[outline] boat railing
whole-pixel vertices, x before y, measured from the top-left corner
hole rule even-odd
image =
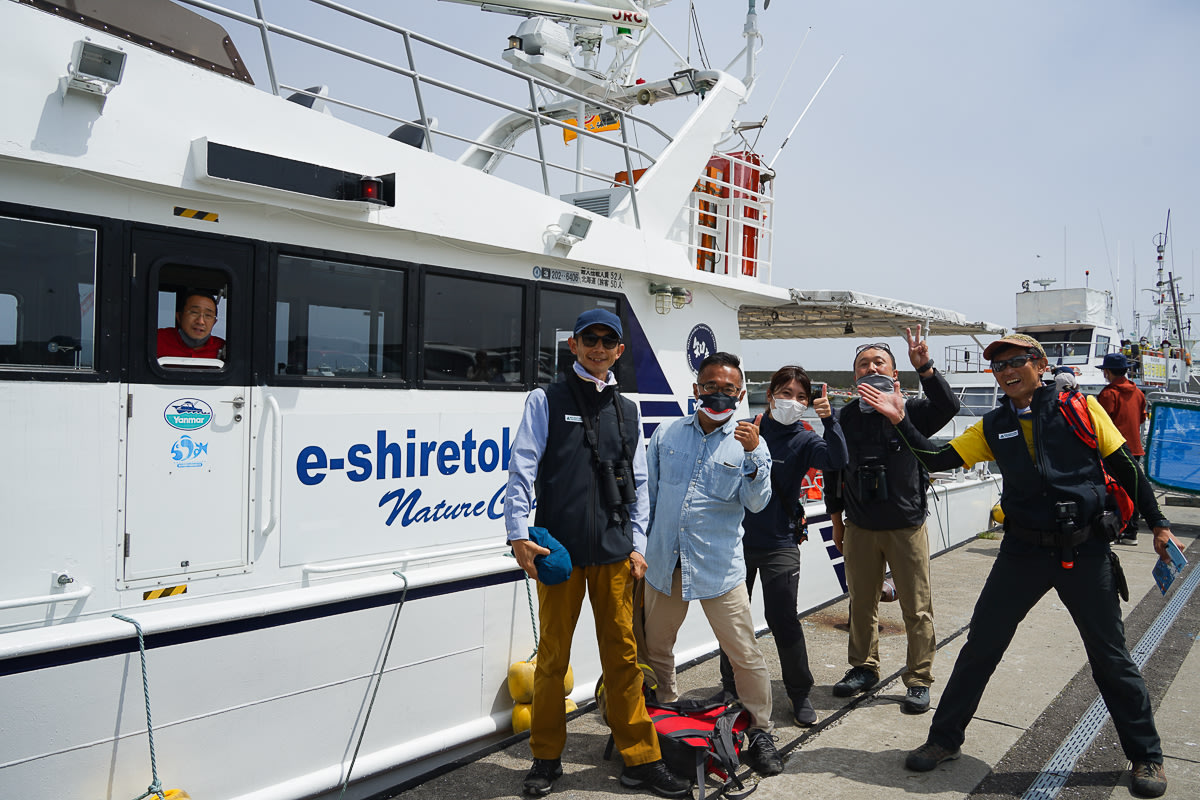
[[[74,578],[64,572],[57,575],[57,583],[64,591],[38,596],[0,600],[0,610],[6,610],[10,609],[77,601],[87,598],[93,592],[93,587],[89,585],[82,585],[75,589],[65,590],[66,587],[75,582]]]
[[[991,373],[990,365],[983,357],[983,348],[974,344],[968,345],[952,345],[945,348],[943,361],[946,373]]]
[[[250,75],[266,75],[271,93],[357,125],[608,217],[625,193],[629,194],[633,225],[641,228],[637,178],[656,163],[655,155],[672,142],[670,133],[628,108],[584,95],[332,0],[307,0],[291,3],[269,20],[261,1],[247,14],[217,0],[179,0],[220,22],[231,22],[229,32]],[[772,204],[764,169],[753,154],[723,154],[726,175],[700,182],[672,237],[690,249],[689,258],[700,270],[761,280],[770,279]],[[587,141],[586,164],[580,151],[582,141]],[[554,145],[559,136],[564,141],[560,155]],[[295,29],[278,22],[297,20]],[[580,196],[597,195],[587,204]],[[253,36],[233,36],[249,29]],[[585,106],[587,119],[578,121]],[[705,196],[715,186],[717,196]],[[613,83],[614,93],[625,88]]]
[[[313,575],[325,575],[394,566],[400,568],[408,568],[415,564],[465,556],[502,555],[509,552],[507,544],[490,543],[482,545],[473,545],[456,548],[437,549],[415,554],[409,553],[358,561],[327,564],[303,564],[301,570],[305,577]]]

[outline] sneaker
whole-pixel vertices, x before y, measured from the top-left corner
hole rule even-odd
[[[563,772],[560,759],[539,759],[535,758],[531,769],[525,778],[523,786],[524,793],[528,796],[537,797],[545,796],[551,792],[553,786],[553,782],[562,776]]]
[[[901,709],[904,713],[913,714],[921,714],[927,712],[930,707],[930,698],[929,687],[923,686],[908,687],[906,695],[901,704]]]
[[[904,764],[909,770],[923,772],[932,770],[938,765],[946,761],[957,759],[961,754],[961,750],[957,749],[952,750],[930,741],[909,753]]]
[[[782,760],[774,744],[774,737],[766,731],[760,728],[752,728],[747,733],[749,744],[743,754],[743,762],[753,770],[763,776],[772,776],[781,773],[783,769]]]
[[[832,689],[833,695],[837,697],[848,697],[870,689],[878,683],[879,679],[876,673],[865,667],[857,666],[848,670],[842,680],[835,684]]]
[[[634,766],[625,766],[619,780],[622,786],[633,789],[647,789],[660,797],[671,798],[678,798],[691,795],[691,783],[676,776],[666,766],[662,759],[656,761]]]
[[[809,698],[806,697],[798,701],[793,701],[793,719],[796,725],[803,727],[810,727],[816,723],[818,718]]]
[[[1131,774],[1131,789],[1134,794],[1143,797],[1159,797],[1165,793],[1167,786],[1167,781],[1165,775],[1165,768],[1163,764],[1149,761],[1138,761],[1132,763]]]

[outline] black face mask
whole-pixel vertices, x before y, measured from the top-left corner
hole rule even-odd
[[[731,397],[721,393],[708,394],[700,395],[698,399],[699,406],[715,415],[719,415],[732,410],[737,407],[738,402],[736,397]]]

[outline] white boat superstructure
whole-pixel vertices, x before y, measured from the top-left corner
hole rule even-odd
[[[914,313],[948,332],[994,330],[939,311],[846,293],[789,291],[770,284],[774,178],[732,122],[749,93],[758,38],[753,0],[744,25],[746,76],[677,63],[650,73],[643,47],[662,39],[648,19],[661,2],[529,0],[485,4],[524,9],[499,63],[421,35],[414,28],[327,0],[239,7],[195,0],[91,3],[22,0],[0,3],[0,47],[7,54],[5,112],[0,115],[0,398],[6,557],[0,571],[0,796],[137,797],[157,775],[198,798],[304,798],[338,789],[353,769],[351,796],[363,797],[509,731],[506,667],[533,651],[532,600],[504,543],[501,492],[525,393],[570,366],[565,340],[580,311],[603,306],[622,316],[628,348],[617,372],[622,390],[639,404],[647,436],[658,423],[689,413],[695,365],[714,349],[736,350],[743,336],[794,336],[797,324],[903,325]],[[981,530],[997,493],[989,479],[959,473],[937,488],[936,551]],[[206,360],[162,355],[182,300],[198,292],[215,301],[221,350]],[[810,514],[825,543],[809,545],[802,603],[808,609],[842,593],[839,562],[818,504]],[[584,619],[573,652],[578,701],[589,697],[600,665]],[[712,651],[715,643],[700,614],[680,632],[681,659]],[[430,2],[402,4],[408,18],[473,9]],[[151,695],[143,699],[138,641],[143,641]],[[669,129],[650,114],[681,105]]]

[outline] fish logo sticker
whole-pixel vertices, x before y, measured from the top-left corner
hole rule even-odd
[[[213,411],[210,405],[204,401],[197,398],[184,398],[171,402],[164,411],[164,418],[171,427],[181,430],[188,431],[197,430],[208,425],[213,416]]]
[[[208,443],[197,442],[185,434],[174,443],[171,449],[171,458],[179,468],[185,468],[202,467],[205,463],[203,457],[208,453]]]

